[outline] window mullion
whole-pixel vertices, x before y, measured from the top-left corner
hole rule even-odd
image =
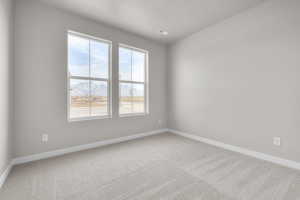
[[[91,105],[91,78],[90,80],[91,76],[91,43],[89,39],[89,116],[91,116],[91,108],[92,110]]]
[[[131,91],[130,89],[131,93],[130,91],[131,99],[131,112],[132,114],[134,110],[133,109],[134,104],[133,103],[133,83],[131,83]],[[131,50],[131,81],[133,81],[133,53]]]
[[[133,54],[131,51],[131,81],[133,81]]]
[[[148,71],[147,65],[148,59],[148,55],[145,55],[144,66],[144,111],[145,113],[148,112],[147,107],[149,102],[148,101],[148,84],[147,86],[148,82],[147,77],[148,72],[147,69]]]

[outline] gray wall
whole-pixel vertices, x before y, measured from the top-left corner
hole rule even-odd
[[[142,38],[92,21],[51,7],[33,0],[18,0],[16,4],[15,65],[15,87],[14,115],[15,137],[14,142],[15,156],[23,156],[72,146],[144,132],[150,131],[166,127],[165,95],[166,91],[166,47],[157,43]],[[116,112],[113,113],[113,119],[94,120],[68,123],[67,118],[67,48],[66,33],[70,29],[113,41],[113,71],[116,71],[117,65],[116,55],[118,42],[149,50],[150,62],[150,115],[143,117],[135,117],[119,118]],[[114,109],[117,105],[118,90],[116,86],[113,89]],[[40,141],[43,133],[49,134],[49,141],[46,145]],[[113,81],[117,85],[116,75]],[[163,120],[160,126],[157,120]]]
[[[175,44],[170,47],[170,59],[168,75],[169,105],[169,116],[168,127],[246,148],[300,162],[300,150],[299,146],[300,136],[300,9],[300,0],[273,0],[265,2],[258,7],[249,10],[199,32]],[[274,136],[280,136],[282,140],[282,147],[277,147],[271,143]]]
[[[12,54],[13,30],[12,32],[13,17],[12,13],[13,5],[12,7],[13,1],[11,0],[0,0],[0,62],[0,176],[9,164],[11,157],[11,139],[12,141],[11,132],[11,111],[12,106],[11,102],[12,92],[12,85]]]

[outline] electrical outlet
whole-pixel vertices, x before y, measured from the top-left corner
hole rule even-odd
[[[47,143],[48,141],[48,134],[43,134],[42,137],[42,142]]]
[[[281,146],[281,138],[279,137],[274,137],[273,140],[273,144],[276,146]]]

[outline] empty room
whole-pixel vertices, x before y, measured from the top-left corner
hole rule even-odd
[[[300,200],[300,0],[0,0],[0,200]]]

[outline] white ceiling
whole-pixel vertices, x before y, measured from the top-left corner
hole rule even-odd
[[[55,6],[92,19],[131,32],[141,35],[145,37],[168,43],[175,41],[200,30],[208,26],[216,23],[224,19],[256,5],[265,0],[39,0]],[[170,32],[168,36],[162,36],[158,31],[163,30]]]

